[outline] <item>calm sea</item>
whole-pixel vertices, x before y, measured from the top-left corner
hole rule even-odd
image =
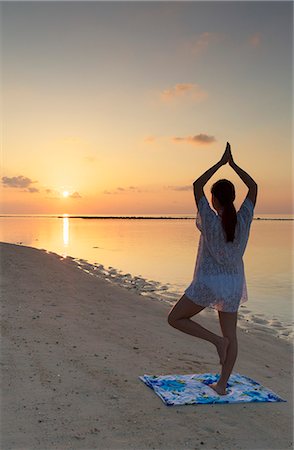
[[[70,256],[101,264],[106,268],[112,267],[123,273],[129,273],[133,276],[140,276],[169,286],[166,295],[175,300],[179,298],[192,279],[198,246],[199,232],[195,225],[195,215],[180,216],[166,215],[164,219],[155,215],[141,218],[94,218],[90,215],[86,218],[63,216],[0,216],[0,240],[4,242],[16,243],[48,250],[64,256]],[[258,215],[252,222],[249,240],[244,257],[245,270],[249,297],[249,301],[245,304],[253,314],[264,315],[266,319],[277,319],[288,325],[292,322],[292,293],[293,261],[292,257],[294,217],[290,215],[272,215]]]

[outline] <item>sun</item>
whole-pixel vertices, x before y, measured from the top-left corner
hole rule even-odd
[[[69,196],[69,192],[67,191],[63,191],[63,197],[67,198]]]

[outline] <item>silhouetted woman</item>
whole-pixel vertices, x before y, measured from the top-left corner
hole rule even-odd
[[[221,374],[217,382],[210,386],[221,395],[226,394],[226,386],[237,357],[237,338],[236,334],[237,314],[239,305],[247,300],[247,289],[244,269],[243,258],[249,235],[257,194],[257,184],[245,171],[235,164],[231,152],[230,144],[227,143],[226,149],[220,161],[208,170],[193,183],[195,200],[198,210],[196,221],[196,226],[201,232],[198,251],[193,280],[177,303],[169,313],[168,320],[170,325],[188,334],[207,340],[216,346],[222,367]],[[211,187],[212,199],[212,204],[217,214],[211,209],[203,191],[203,187],[216,171],[228,162],[250,190],[237,213],[234,206],[235,194],[234,186],[229,180],[223,179],[219,180]],[[219,319],[222,332],[222,337],[206,329],[190,318],[198,313],[206,307],[211,307],[218,310]]]

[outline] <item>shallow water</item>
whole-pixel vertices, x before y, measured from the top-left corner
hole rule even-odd
[[[104,275],[112,269],[111,278],[121,283],[120,273],[159,282],[158,286],[165,287],[156,293],[162,298],[174,302],[179,298],[192,279],[198,246],[199,234],[194,219],[186,220],[178,218],[173,220],[165,219],[93,219],[89,220],[80,218],[34,217],[0,217],[1,232],[0,241],[17,243],[47,250],[64,256],[76,258],[103,265]],[[274,330],[279,328],[279,321],[289,330],[293,319],[292,308],[292,277],[293,221],[273,220],[253,220],[248,244],[244,257],[244,261],[249,300],[240,311],[247,311],[247,319],[249,324],[254,315],[254,324],[259,323],[262,328],[262,319]],[[153,291],[150,283],[149,292]],[[94,269],[85,266],[86,270]],[[149,289],[146,284],[146,294]]]

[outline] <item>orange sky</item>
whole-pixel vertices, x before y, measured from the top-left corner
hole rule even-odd
[[[292,212],[291,105],[291,3],[222,2],[205,5],[198,3],[113,3],[97,2],[7,3],[3,3],[3,116],[1,213],[78,214],[128,214],[195,213],[192,185],[193,181],[221,158],[226,142],[230,141],[235,161],[255,179],[260,189],[255,213],[288,214]],[[237,195],[235,205],[239,206],[247,191],[243,183],[227,165],[214,175],[205,188],[208,198],[211,184],[219,178],[227,177],[235,184]],[[63,197],[64,190],[70,194],[67,198]]]

